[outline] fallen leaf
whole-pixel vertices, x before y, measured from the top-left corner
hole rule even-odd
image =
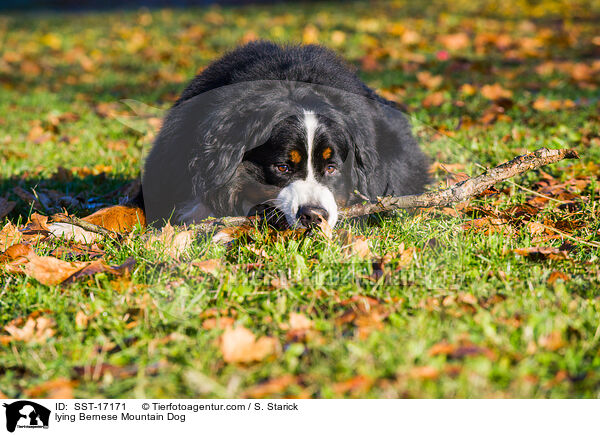
[[[0,252],[4,252],[11,246],[19,242],[21,238],[21,234],[16,226],[9,222],[0,230]]]
[[[12,340],[35,343],[42,343],[55,334],[55,330],[51,327],[55,325],[53,320],[42,316],[35,318],[29,317],[24,326],[20,328],[14,323],[10,323],[3,328],[9,333],[11,341]]]
[[[510,99],[513,95],[512,91],[503,88],[500,84],[496,83],[492,85],[484,85],[480,90],[481,94],[486,98],[492,100],[498,100],[503,98]]]
[[[538,341],[539,345],[547,350],[551,351],[555,351],[565,346],[567,344],[564,340],[560,331],[554,331],[549,334],[541,337]]]
[[[466,49],[470,44],[470,37],[465,33],[461,32],[459,33],[440,35],[438,38],[439,42],[448,50],[458,51]]]
[[[531,247],[514,249],[513,252],[519,255],[524,256],[530,258],[535,261],[538,261],[546,259],[555,260],[564,260],[569,259],[568,251],[553,247],[548,247],[539,246],[535,247]]]
[[[58,399],[74,399],[73,388],[76,386],[78,382],[64,378],[57,378],[29,388],[23,391],[24,397],[33,398]]]
[[[52,257],[44,256],[38,256],[33,254],[28,257],[29,261],[25,264],[23,269],[25,274],[35,279],[42,284],[51,286],[59,284],[66,280],[77,272],[83,269],[89,263],[83,262],[74,262],[72,263]]]
[[[363,375],[359,375],[345,381],[333,383],[331,387],[333,391],[336,395],[342,395],[350,392],[355,394],[359,394],[367,392],[373,384],[373,379],[367,377]]]
[[[343,250],[347,256],[351,256],[355,255],[362,259],[372,256],[368,241],[363,235],[355,236],[349,231],[343,229],[338,231],[338,238],[342,246]]]
[[[457,359],[461,359],[467,356],[473,356],[482,355],[489,359],[494,360],[496,357],[493,351],[487,348],[476,345],[467,341],[460,344],[451,344],[443,341],[434,345],[429,349],[428,354],[429,356],[446,355],[450,358]]]
[[[300,330],[309,329],[313,327],[313,322],[309,319],[303,314],[299,313],[291,313],[289,317],[289,325],[291,330]]]
[[[445,99],[444,93],[442,91],[439,91],[430,93],[423,99],[422,104],[425,107],[437,107],[444,103]]]
[[[83,329],[87,328],[88,322],[90,318],[82,311],[78,311],[76,314],[75,319],[75,323],[79,328]]]
[[[233,326],[235,319],[228,317],[210,317],[212,318],[205,319],[202,324],[202,328],[209,330],[215,329],[215,328],[224,330]]]
[[[146,226],[146,221],[144,211],[139,208],[119,205],[101,209],[81,220],[97,225],[109,230],[117,232],[126,232],[130,231],[139,223],[142,227]]]
[[[414,367],[410,369],[409,375],[411,378],[423,380],[431,380],[439,378],[439,370],[434,367],[430,366],[421,366],[419,367]]]
[[[441,75],[433,75],[428,71],[422,71],[417,73],[417,78],[418,82],[427,88],[431,90],[438,88],[441,84],[443,79]]]
[[[212,241],[213,243],[222,244],[227,244],[241,237],[241,236],[248,235],[252,230],[253,232],[253,227],[249,225],[238,226],[226,227],[220,230],[213,236]]]
[[[175,259],[179,258],[191,245],[193,240],[193,231],[185,230],[178,232],[175,231],[174,227],[167,223],[162,229],[160,234],[151,236],[146,245],[150,249],[157,241],[165,247],[164,252],[171,257]]]
[[[280,377],[274,378],[262,383],[249,388],[241,394],[241,398],[256,398],[254,399],[271,398],[277,394],[283,393],[290,385],[297,383],[297,377],[289,374],[287,374]]]
[[[311,332],[313,326],[313,322],[309,319],[302,313],[290,313],[288,325],[289,329],[286,335],[286,339],[289,341],[300,341],[304,340],[308,337]]]
[[[330,240],[334,239],[333,238],[333,230],[327,221],[321,217],[318,222],[316,226],[321,234],[327,239]]]
[[[223,266],[221,260],[217,259],[208,259],[201,261],[195,261],[189,264],[196,269],[202,272],[207,273],[214,274],[218,272]]]
[[[261,337],[257,340],[254,334],[249,330],[242,326],[234,328],[228,328],[221,337],[220,349],[223,355],[225,362],[230,363],[247,363],[261,360],[275,351],[277,342],[273,337]]]
[[[560,271],[553,271],[550,275],[547,281],[549,285],[553,285],[557,280],[561,280],[565,282],[567,282],[571,280],[570,276]]]

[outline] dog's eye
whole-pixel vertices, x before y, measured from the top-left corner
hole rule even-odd
[[[289,165],[285,164],[277,164],[279,165],[275,165],[276,169],[280,172],[282,173],[286,173],[290,171],[290,169]]]
[[[326,173],[332,175],[330,174],[334,174],[336,172],[337,168],[335,165],[331,164],[329,165],[327,165],[325,169]]]

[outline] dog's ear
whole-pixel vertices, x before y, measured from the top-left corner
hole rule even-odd
[[[243,159],[245,153],[263,144],[268,140],[275,125],[285,117],[290,115],[290,108],[277,100],[278,94],[264,82],[249,82],[218,89],[214,96],[210,96],[209,109],[198,129],[196,136],[197,140],[190,163],[190,169],[194,176],[194,186],[199,194],[209,193],[230,182]]]

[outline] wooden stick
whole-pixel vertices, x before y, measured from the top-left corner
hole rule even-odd
[[[348,218],[402,209],[434,207],[446,206],[464,201],[480,194],[492,186],[507,179],[531,170],[565,159],[576,159],[580,158],[575,150],[567,149],[550,150],[545,148],[541,148],[532,153],[519,156],[507,162],[495,167],[476,177],[467,179],[448,188],[417,195],[411,195],[399,197],[387,197],[379,198],[377,202],[354,205],[341,211],[341,215]]]
[[[57,214],[52,217],[53,222],[61,222],[68,223],[72,225],[77,226],[87,231],[105,236],[111,237],[115,237],[116,233],[113,232],[98,225],[96,225],[74,216],[62,214]]]

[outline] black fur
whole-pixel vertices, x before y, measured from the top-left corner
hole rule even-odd
[[[364,84],[341,58],[321,46],[281,46],[268,42],[255,42],[236,49],[210,65],[189,84],[168,114],[146,163],[143,178],[143,196],[148,222],[167,220],[174,215],[177,220],[196,204],[202,204],[213,216],[236,215],[244,212],[247,204],[269,201],[289,182],[301,178],[303,169],[299,167],[286,178],[272,168],[299,142],[298,122],[304,110],[314,111],[323,127],[315,139],[315,147],[332,147],[331,163],[340,169],[333,176],[320,176],[318,181],[332,190],[339,205],[348,205],[360,199],[352,193],[356,190],[371,198],[384,195],[404,195],[422,192],[427,182],[428,161],[411,134],[409,123],[392,102],[385,100]]]

